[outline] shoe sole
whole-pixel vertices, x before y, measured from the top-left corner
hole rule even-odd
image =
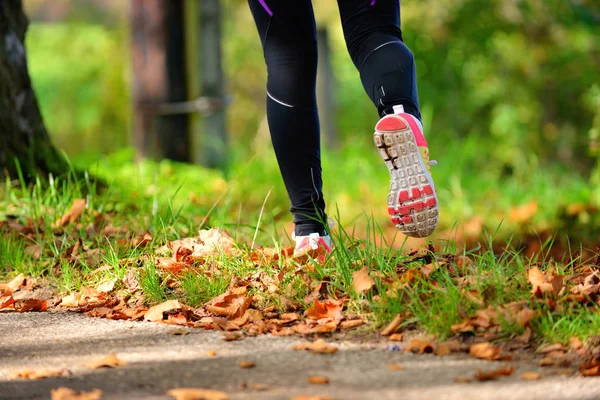
[[[408,122],[402,117],[396,115],[397,118],[389,118],[385,124],[379,123],[374,133],[374,142],[390,173],[390,192],[388,196],[388,211],[394,224],[405,235],[415,237],[425,237],[431,235],[437,226],[438,218],[438,203],[434,183],[423,161],[413,133]],[[386,125],[382,129],[381,125]]]

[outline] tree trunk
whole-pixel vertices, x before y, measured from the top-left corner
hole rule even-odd
[[[26,54],[24,42],[28,21],[24,13],[21,0],[1,1],[0,2],[0,176],[18,177],[18,169],[20,168],[26,180],[30,180],[38,174],[44,176],[50,173],[57,175],[67,172],[67,164],[64,158],[60,155],[52,144],[42,118],[28,72]]]

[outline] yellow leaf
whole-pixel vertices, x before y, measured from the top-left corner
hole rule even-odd
[[[167,394],[175,398],[175,400],[228,400],[229,396],[225,392],[213,390],[206,389],[192,388],[176,388],[168,391]]]

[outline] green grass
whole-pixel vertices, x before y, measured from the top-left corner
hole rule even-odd
[[[250,289],[260,307],[274,306],[284,310],[290,302],[309,308],[304,299],[315,288],[306,282],[326,282],[330,297],[348,296],[347,311],[364,315],[377,328],[399,313],[405,314],[404,329],[418,328],[445,338],[453,335],[450,326],[486,307],[497,308],[511,302],[526,300],[537,314],[531,324],[537,340],[566,343],[573,335],[584,339],[597,334],[600,321],[596,308],[570,305],[551,312],[544,303],[532,300],[526,272],[531,265],[554,266],[560,274],[572,274],[582,260],[552,260],[550,250],[557,235],[541,243],[541,250],[529,259],[510,247],[502,253],[492,251],[494,241],[519,243],[520,234],[561,227],[555,204],[590,203],[586,182],[579,177],[550,170],[536,170],[523,186],[522,177],[507,177],[500,186],[492,179],[493,171],[473,175],[469,161],[452,162],[450,154],[458,149],[451,144],[434,172],[442,209],[440,231],[447,233],[430,239],[439,247],[438,256],[448,253],[470,257],[476,270],[464,284],[455,271],[461,269],[450,263],[433,272],[427,279],[418,273],[430,260],[407,258],[406,253],[416,245],[400,238],[390,226],[382,203],[387,194],[387,174],[374,154],[365,154],[360,142],[340,153],[327,153],[324,168],[330,215],[334,215],[338,225],[331,232],[336,249],[329,259],[300,275],[294,262],[280,260],[274,265],[256,265],[248,256],[251,245],[280,248],[288,246],[289,220],[286,197],[274,158],[270,153],[243,163],[242,152],[234,151],[228,174],[169,162],[132,164],[132,153],[127,150],[104,159],[75,161],[75,165],[88,164],[90,172],[108,181],[108,188],[99,191],[90,180],[77,181],[73,176],[28,186],[21,181],[7,181],[0,193],[0,249],[0,281],[20,273],[48,281],[60,295],[111,280],[124,289],[123,277],[132,272],[137,275],[147,306],[176,297],[189,306],[199,306],[225,291],[234,278],[247,279],[261,275],[261,279],[274,281],[277,289],[252,285]],[[220,255],[178,277],[155,268],[155,249],[175,239],[196,235],[198,229],[217,226],[228,229],[239,245],[240,256]],[[481,247],[471,248],[447,238],[459,230],[457,223],[479,215],[485,219],[484,229],[494,233],[493,240],[480,235]],[[88,207],[79,221],[59,229],[53,226],[77,198],[86,198]],[[506,219],[511,209],[533,199],[539,203],[539,211],[523,226]],[[352,273],[368,265],[377,288],[365,295],[354,292]],[[506,339],[523,333],[523,327],[504,320],[497,338]],[[149,233],[153,239],[144,246],[133,244],[131,238]],[[41,247],[42,258],[35,261],[25,248],[36,244]],[[463,142],[467,157],[475,158],[476,147]],[[89,250],[98,250],[98,260],[87,257]],[[468,295],[469,291],[478,293],[480,301]],[[19,231],[8,226],[20,223]],[[73,254],[73,246],[79,246],[78,254]],[[344,175],[354,179],[333,179]]]

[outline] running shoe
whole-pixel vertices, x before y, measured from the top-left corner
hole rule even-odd
[[[328,255],[332,252],[332,242],[329,235],[324,236],[320,236],[319,233],[312,233],[305,236],[298,236],[292,235],[296,244],[293,256],[294,258],[298,258],[306,256],[316,259],[320,262],[323,262]]]
[[[410,114],[404,112],[403,106],[394,106],[394,114],[385,116],[377,123],[374,134],[374,142],[390,173],[390,192],[388,196],[388,211],[392,221],[401,232],[408,236],[421,238],[431,235],[437,226],[438,218],[438,204],[435,187],[431,174],[430,165],[434,165],[435,161],[429,161],[429,149],[423,134],[422,124],[417,118]]]

